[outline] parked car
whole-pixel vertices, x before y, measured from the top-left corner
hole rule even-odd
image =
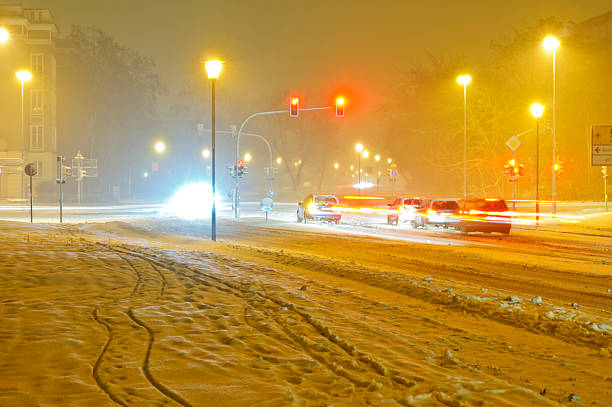
[[[462,202],[460,212],[461,220],[457,228],[464,233],[473,232],[496,232],[506,234],[510,232],[512,224],[512,219],[511,214],[506,203],[503,199],[471,199]]]
[[[339,223],[341,219],[341,211],[339,207],[339,202],[336,196],[332,195],[321,195],[309,194],[303,201],[298,202],[297,217],[297,221],[306,223],[310,220],[322,220],[330,222]]]
[[[445,228],[450,227],[456,227],[460,221],[460,209],[459,202],[454,199],[432,199],[422,202],[421,206],[417,209],[412,223],[413,227],[425,227],[429,225],[441,226]]]
[[[414,197],[412,198],[398,198],[389,204],[390,210],[387,216],[387,222],[389,225],[403,223],[412,223],[418,208],[423,204],[424,198]]]

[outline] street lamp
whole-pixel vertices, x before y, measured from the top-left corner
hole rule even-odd
[[[252,155],[248,152],[244,154],[244,161],[248,163],[249,162],[252,160]]]
[[[164,153],[166,149],[166,146],[164,142],[162,141],[158,141],[154,144],[154,148],[157,153],[160,154]]]
[[[363,144],[359,143],[358,142],[355,146],[355,149],[358,155],[358,167],[359,179],[358,177],[359,192],[361,192],[361,163],[360,165],[361,158],[361,154],[364,148]]]
[[[210,155],[210,150],[206,148],[202,150],[202,155],[204,159],[208,159]]]
[[[543,47],[548,51],[552,53],[552,73],[553,77],[552,79],[553,87],[552,110],[552,162],[556,163],[556,51],[560,45],[560,41],[554,36],[547,36],[542,43]],[[552,214],[554,215],[556,212],[556,177],[553,171],[552,178]]]
[[[282,157],[277,157],[276,162],[276,163],[280,165],[282,162]]]
[[[380,181],[380,173],[379,162],[381,158],[382,157],[378,154],[377,153],[374,157],[375,160],[377,164],[377,192],[379,191]]]
[[[8,42],[10,38],[10,34],[6,28],[2,27],[0,27],[0,44],[3,44]]]
[[[338,169],[339,167],[339,163],[335,162],[337,163],[334,163],[333,167],[335,168],[333,169]]]
[[[457,83],[463,85],[464,117],[464,136],[463,151],[464,155],[463,172],[463,186],[464,198],[467,198],[467,86],[471,81],[471,76],[466,74],[457,77]]]
[[[533,103],[530,107],[531,114],[536,120],[536,226],[540,225],[539,224],[539,121],[543,114],[545,108],[543,104],[537,103]]]
[[[216,81],[221,73],[223,61],[217,60],[207,60],[205,63],[205,68],[207,76],[211,81],[212,93],[212,172],[212,202],[211,225],[211,240],[216,241],[216,205],[215,182],[216,147],[215,130],[215,87]]]
[[[362,153],[363,158],[366,159],[368,158],[370,154],[368,150],[364,150]],[[364,173],[364,181],[367,185],[367,168],[366,166]],[[361,184],[360,187],[361,189]]]

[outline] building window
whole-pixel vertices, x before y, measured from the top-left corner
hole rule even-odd
[[[35,170],[36,170],[36,174],[35,177],[38,178],[43,177],[43,162],[41,161],[35,161],[32,163]]]
[[[32,90],[31,93],[31,111],[33,115],[39,115],[43,114],[43,91],[41,90]]]
[[[43,126],[37,125],[33,126],[31,126],[31,130],[30,134],[31,136],[31,140],[30,149],[33,150],[42,150],[44,146],[43,145]]]
[[[31,54],[31,65],[32,73],[36,75],[42,75],[44,72],[44,54]]]

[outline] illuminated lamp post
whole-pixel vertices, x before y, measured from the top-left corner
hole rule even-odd
[[[466,74],[461,76],[457,77],[457,83],[463,85],[463,94],[464,116],[464,129],[463,152],[463,189],[464,199],[467,198],[467,86],[471,81],[471,76]]]
[[[212,202],[211,225],[211,240],[216,241],[216,204],[215,181],[216,147],[215,130],[215,88],[216,80],[221,73],[223,61],[217,60],[209,60],[205,62],[205,68],[207,76],[211,81],[212,89],[212,160],[211,164],[212,168],[211,184],[212,190]]]
[[[360,163],[361,159],[361,154],[364,148],[362,144],[358,142],[355,146],[355,149],[357,153],[358,157],[358,177],[359,193],[361,193],[361,167]]]
[[[552,73],[553,77],[552,80],[553,86],[552,109],[552,159],[553,165],[556,161],[556,51],[560,45],[560,41],[554,36],[547,36],[543,41],[542,46],[548,51],[552,53]],[[556,214],[556,177],[553,170],[552,179],[552,214]]]
[[[377,192],[379,192],[380,180],[380,174],[379,163],[381,158],[379,154],[376,154],[374,158],[377,164],[376,169],[377,167]]]
[[[368,150],[364,150],[362,153],[363,158],[366,159],[369,157],[369,152]],[[366,166],[364,173],[364,181],[367,185],[367,168]]]
[[[530,107],[531,114],[536,120],[536,226],[540,225],[539,224],[539,121],[543,114],[544,110],[544,105],[537,103],[533,103]]]

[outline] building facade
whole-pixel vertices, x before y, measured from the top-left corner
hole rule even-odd
[[[56,47],[58,31],[49,9],[27,9],[20,5],[0,5],[0,26],[9,32],[10,37],[7,42],[0,44],[0,201],[18,201],[28,199],[29,179],[24,173],[24,166],[30,163],[37,169],[37,175],[33,179],[33,194],[35,199],[49,202],[55,199],[57,142],[56,103]],[[27,70],[32,76],[31,80],[22,82],[16,76],[16,71]]]

